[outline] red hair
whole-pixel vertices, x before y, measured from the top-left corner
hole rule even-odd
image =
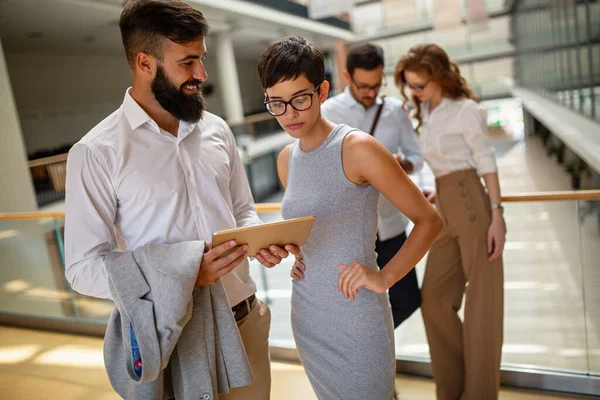
[[[433,44],[425,44],[412,47],[397,63],[394,75],[395,83],[399,88],[402,95],[405,101],[409,100],[405,92],[406,81],[404,75],[405,71],[408,71],[429,76],[431,80],[439,83],[442,89],[442,95],[453,99],[464,98],[468,98],[478,101],[474,93],[469,87],[467,81],[461,76],[459,66],[450,60],[447,54],[440,46]],[[411,101],[417,106],[414,115],[418,122],[417,130],[422,124],[421,101],[413,95]]]

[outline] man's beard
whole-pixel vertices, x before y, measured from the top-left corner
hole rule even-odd
[[[376,101],[376,98],[368,98],[362,97],[360,101],[360,102],[364,107],[368,108],[374,105]]]
[[[201,120],[205,109],[205,102],[201,90],[202,81],[198,80],[193,80],[187,81],[181,85],[179,89],[171,83],[161,66],[157,66],[157,70],[156,75],[151,84],[151,90],[159,104],[174,117],[179,120],[190,123],[195,123]],[[193,85],[198,87],[198,91],[192,95],[188,95],[184,93],[183,88],[188,85]]]
[[[356,101],[360,103],[363,107],[368,108],[372,106],[375,102],[376,98],[375,96],[375,99],[366,99],[365,97],[361,96],[359,92],[355,91],[353,87],[350,87],[350,91],[352,96],[354,97]]]

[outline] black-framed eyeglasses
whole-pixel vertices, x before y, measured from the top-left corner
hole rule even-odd
[[[386,81],[385,76],[384,76],[379,84],[373,86],[364,84],[360,84],[355,81],[353,77],[351,77],[351,79],[352,83],[356,86],[357,90],[366,93],[373,91],[377,92],[387,85]]]
[[[406,81],[405,81],[404,85],[413,91],[423,91],[427,86],[430,82],[430,80],[427,80],[425,83],[417,85],[413,85]]]
[[[315,87],[311,93],[307,94],[301,94],[293,97],[288,101],[279,100],[275,100],[271,101],[267,100],[266,99],[264,103],[268,112],[274,116],[280,116],[286,114],[288,103],[295,111],[304,111],[309,109],[312,105],[313,100],[313,96],[320,86],[320,84]],[[269,98],[265,95],[267,99]]]

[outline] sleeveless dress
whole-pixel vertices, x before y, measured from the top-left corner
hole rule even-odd
[[[349,265],[356,261],[377,272],[375,247],[378,211],[378,192],[373,186],[354,184],[345,176],[342,165],[342,143],[347,134],[356,129],[340,124],[335,127],[325,141],[314,151],[304,152],[297,141],[291,149],[286,191],[282,203],[282,214],[285,219],[313,215],[317,217],[306,245],[302,247],[306,269],[304,279],[293,281],[291,318],[293,334],[302,363],[317,397],[323,400],[391,400],[394,394],[395,351],[391,310],[386,293],[377,294],[361,286],[354,301],[344,299],[343,293],[338,291],[339,264]]]

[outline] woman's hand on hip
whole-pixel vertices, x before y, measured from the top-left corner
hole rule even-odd
[[[341,264],[337,267],[341,270],[338,280],[338,291],[343,293],[345,299],[349,298],[353,301],[360,287],[363,287],[377,293],[383,293],[388,289],[384,277],[379,271],[375,271],[368,268],[357,262],[347,265]]]
[[[487,244],[487,248],[489,256],[489,261],[492,261],[498,258],[502,254],[506,240],[506,227],[504,219],[502,215],[498,216],[493,216],[492,221],[489,227],[488,231]]]

